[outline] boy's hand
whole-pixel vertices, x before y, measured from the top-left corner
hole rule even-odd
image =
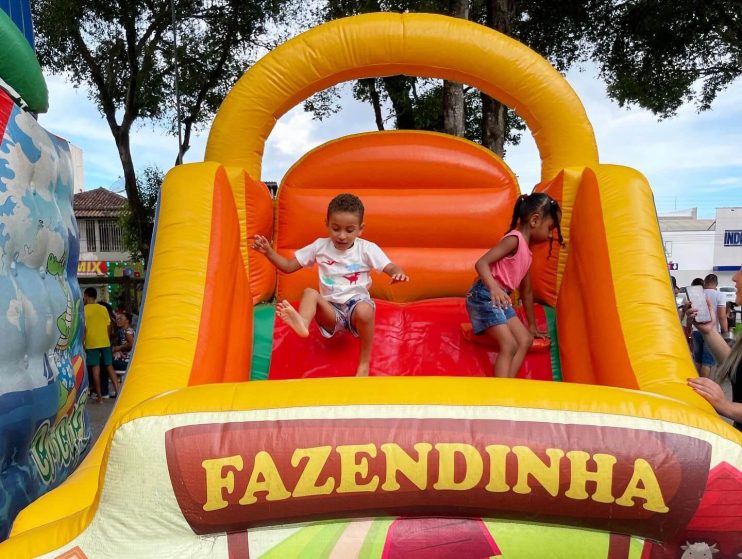
[[[500,308],[506,308],[512,306],[511,300],[507,293],[499,287],[496,287],[490,290],[493,306]]]
[[[391,282],[392,284],[402,282],[408,282],[410,281],[408,276],[403,272],[399,272],[399,273],[392,274],[391,277],[392,281]]]
[[[267,238],[261,235],[255,235],[253,243],[251,246],[251,248],[263,254],[266,254],[272,250],[271,245]]]

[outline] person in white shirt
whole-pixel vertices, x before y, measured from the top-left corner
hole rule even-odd
[[[720,333],[723,337],[727,337],[728,326],[726,314],[726,301],[724,295],[717,290],[718,282],[718,277],[714,274],[708,274],[702,281],[705,296],[711,308],[716,309],[712,312],[716,331]],[[694,324],[692,331],[694,349],[693,353],[695,362],[699,375],[703,377],[709,377],[712,368],[717,364],[701,332],[700,332]],[[701,280],[697,278],[693,281],[693,285],[701,284]]]
[[[722,337],[727,338],[728,326],[726,307],[726,299],[723,293],[718,291],[718,277],[714,274],[708,274],[704,279],[704,290],[707,300],[711,301],[716,310],[714,319],[717,323],[716,330],[722,334]]]
[[[316,321],[323,336],[331,337],[336,333],[346,330],[360,339],[361,349],[356,376],[368,376],[374,329],[375,305],[369,294],[371,269],[390,275],[393,283],[410,281],[401,268],[393,263],[376,244],[359,237],[364,227],[364,206],[357,196],[348,193],[335,196],[328,206],[326,222],[329,237],[317,239],[309,245],[295,252],[294,258],[289,259],[277,253],[265,237],[256,235],[252,248],[264,254],[272,264],[285,273],[292,273],[304,267],[310,267],[317,262],[319,275],[319,291],[311,288],[305,289],[299,304],[298,312],[286,299],[276,304],[276,312],[299,336],[308,337],[308,329],[312,320]]]

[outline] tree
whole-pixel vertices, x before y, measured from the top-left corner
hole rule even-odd
[[[151,231],[154,226],[156,207],[164,177],[164,172],[156,166],[148,166],[137,176],[137,191],[143,206],[147,229]],[[146,259],[141,247],[150,239],[142,239],[138,218],[133,213],[130,206],[119,216],[119,223],[123,232],[123,244],[133,260]]]
[[[49,70],[66,75],[74,84],[88,86],[91,97],[105,118],[114,138],[123,170],[124,182],[131,212],[141,244],[138,251],[147,259],[152,229],[147,223],[145,208],[139,195],[130,146],[132,127],[139,119],[172,124],[177,120],[175,92],[172,17],[170,2],[159,0],[36,0],[32,5],[37,37],[37,53],[42,66]],[[181,77],[178,84],[181,93],[184,142],[176,161],[180,161],[188,147],[192,130],[211,118],[227,91],[248,64],[249,55],[257,39],[265,33],[267,24],[287,0],[173,0],[179,33],[177,59]]]
[[[695,102],[700,111],[709,109],[716,96],[742,74],[742,2],[734,0],[644,0],[632,2],[609,2],[600,7],[599,16],[592,39],[595,45],[595,57],[600,64],[601,74],[608,86],[607,93],[621,105],[636,103],[662,117],[672,116],[685,102]]]
[[[742,2],[734,0],[564,0],[555,3],[538,0],[337,0],[327,0],[323,18],[328,19],[372,11],[435,12],[462,16],[468,6],[468,18],[519,40],[545,57],[561,72],[586,61],[594,61],[607,85],[607,94],[621,105],[636,103],[662,117],[672,116],[683,103],[694,100],[701,110],[709,108],[717,94],[742,74]],[[461,101],[448,98],[437,105],[437,84],[420,87],[423,82],[405,77],[363,80],[354,86],[355,97],[372,103],[377,124],[390,119],[379,116],[385,101],[390,103],[390,114],[397,128],[437,129],[459,134],[462,126],[437,125],[440,119],[434,115],[417,113],[436,109],[446,114],[459,109]],[[478,102],[464,94],[464,134],[502,156],[506,143],[517,142],[524,124],[511,109],[482,93]],[[472,113],[479,122],[478,126],[471,125]]]
[[[443,81],[443,101],[442,105],[443,117],[443,131],[449,134],[459,136],[463,136],[465,131],[465,115],[464,92],[463,84],[447,80]],[[446,13],[451,16],[463,19],[468,19],[470,10],[470,0],[450,0],[447,8]]]
[[[406,76],[394,76],[382,78],[369,78],[355,82],[353,89],[355,98],[372,104],[378,130],[384,130],[384,122],[392,118],[396,128],[430,130],[462,136],[481,143],[502,157],[506,140],[518,144],[520,131],[526,128],[512,110],[483,94],[477,99],[465,85],[452,82],[417,78]],[[514,9],[515,0],[500,0],[496,3],[477,0],[328,0],[320,16],[325,20],[374,11],[427,12],[440,13],[478,21],[507,31],[512,13],[502,11]],[[304,106],[320,119],[340,110],[336,89],[312,97]],[[383,118],[383,107],[386,102],[391,106],[390,117]]]

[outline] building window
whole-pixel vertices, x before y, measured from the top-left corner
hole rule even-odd
[[[102,220],[98,220],[99,229],[100,247],[100,252],[119,252],[123,251],[122,232],[117,220],[113,219],[106,219]]]
[[[90,252],[96,252],[96,233],[95,220],[85,220],[85,227],[87,251]]]

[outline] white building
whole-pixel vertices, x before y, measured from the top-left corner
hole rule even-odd
[[[120,261],[129,259],[123,240],[123,232],[119,223],[119,217],[127,205],[127,199],[104,188],[100,187],[93,190],[81,192],[74,195],[74,211],[80,231],[80,262]]]
[[[710,273],[716,274],[719,278],[719,285],[732,285],[731,276],[742,266],[742,207],[716,209],[716,219],[697,219],[697,208],[660,215],[659,222],[670,272],[677,280],[680,286],[689,285],[694,278],[703,277]]]

